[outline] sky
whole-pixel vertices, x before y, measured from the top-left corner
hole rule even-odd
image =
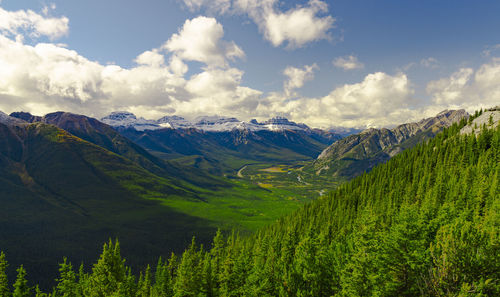
[[[280,115],[313,127],[387,127],[436,115],[442,110],[463,108],[470,111],[500,105],[500,1],[430,0],[411,1],[391,0],[286,1],[272,0],[105,0],[68,1],[32,0],[0,0],[0,110],[4,112],[27,111],[37,115],[62,110],[100,118],[114,111],[128,111],[149,119],[176,114],[190,119],[202,115],[232,116],[247,121],[254,118],[261,120]]]

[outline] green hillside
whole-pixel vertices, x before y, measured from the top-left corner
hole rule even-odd
[[[208,243],[218,227],[227,230],[235,227],[244,232],[256,230],[297,209],[306,200],[295,199],[292,190],[269,190],[248,182],[215,177],[203,172],[193,172],[181,166],[167,163],[154,157],[113,130],[96,129],[84,117],[67,121],[70,127],[59,122],[55,123],[88,139],[87,141],[53,125],[38,122],[30,124],[8,125],[0,124],[0,233],[0,249],[8,253],[11,261],[15,266],[24,263],[31,273],[40,278],[45,286],[54,279],[58,261],[63,256],[88,262],[99,254],[100,243],[110,238],[122,238],[127,252],[134,257],[130,264],[138,267],[153,260],[159,255],[168,255],[172,251],[183,251],[195,234],[201,242]]]
[[[208,235],[216,229],[211,222],[175,211],[154,199],[199,199],[192,186],[188,187],[173,178],[167,179],[153,174],[129,160],[81,139],[51,125],[37,123],[24,126],[7,126],[0,123],[0,205],[0,248],[9,253],[13,263],[24,263],[38,275],[54,275],[55,263],[62,255],[84,260],[94,258],[98,253],[98,243],[109,238],[119,237],[128,242],[128,250],[137,256],[134,266],[155,258],[166,247],[172,250],[181,250],[195,234],[208,241]]]
[[[500,291],[500,129],[483,131],[479,136],[458,134],[463,123],[446,129],[432,140],[406,151],[370,172],[340,186],[326,197],[315,201],[249,237],[240,237],[234,234],[226,238],[218,232],[209,250],[193,243],[178,259],[174,255],[167,261],[160,260],[154,272],[148,267],[138,279],[124,266],[117,243],[106,244],[100,259],[88,273],[81,269],[78,276],[67,262],[61,264],[58,284],[54,292],[59,295],[76,296],[420,296],[498,296]],[[24,279],[22,268],[17,283]]]

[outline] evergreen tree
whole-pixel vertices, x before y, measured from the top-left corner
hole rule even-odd
[[[10,293],[7,275],[7,272],[8,264],[6,260],[6,257],[3,251],[1,252],[0,253],[0,297],[9,297],[11,292]]]
[[[58,283],[56,287],[57,289],[57,295],[63,297],[74,297],[78,296],[78,292],[77,288],[78,286],[76,280],[76,275],[72,267],[71,263],[68,262],[66,258],[64,258],[61,264],[59,269],[60,277],[56,280]]]
[[[95,296],[102,297],[109,296],[118,290],[119,286],[126,279],[126,270],[123,259],[121,258],[119,241],[114,243],[110,240],[108,244],[104,244],[102,253],[97,263],[93,266],[92,273],[90,277],[87,289],[84,293],[85,295],[94,297]]]
[[[31,295],[31,289],[27,284],[28,282],[26,278],[27,273],[22,264],[17,270],[17,277],[15,282],[13,286],[14,287],[14,291],[13,292],[12,297],[30,297]]]

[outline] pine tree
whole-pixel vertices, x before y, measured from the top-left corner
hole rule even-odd
[[[49,297],[49,295],[41,291],[38,285],[35,288],[35,297]]]
[[[89,277],[88,289],[85,293],[91,296],[97,296],[102,297],[109,296],[118,290],[119,286],[126,278],[126,268],[124,264],[124,260],[121,258],[119,242],[117,241],[114,243],[110,240],[108,244],[104,244],[102,253],[99,260],[93,267],[91,276]]]
[[[77,291],[76,275],[73,269],[72,264],[67,261],[67,258],[64,258],[61,264],[59,269],[60,277],[56,280],[58,283],[56,287],[57,289],[57,295],[63,297],[74,297],[78,296]]]
[[[152,284],[151,275],[151,270],[149,265],[148,265],[145,271],[144,275],[141,273],[137,287],[138,287],[136,295],[138,297],[149,297],[151,293],[151,282]]]
[[[28,283],[26,277],[27,274],[25,269],[24,268],[22,264],[17,270],[18,274],[15,282],[13,286],[14,287],[14,291],[13,292],[12,297],[30,297],[31,295],[31,288],[26,284]]]
[[[6,257],[3,251],[1,252],[0,253],[0,297],[9,297],[10,295],[7,273],[8,264],[6,260]]]
[[[174,286],[175,297],[196,296],[200,293],[201,289],[201,282],[200,251],[197,249],[194,237],[190,246],[183,254],[179,265],[177,269],[177,275]]]

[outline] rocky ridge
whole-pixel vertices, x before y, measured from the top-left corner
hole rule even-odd
[[[365,130],[358,134],[351,135],[334,143],[323,151],[312,165],[312,167],[317,175],[326,173],[351,177],[362,173],[376,165],[389,159],[405,149],[413,146],[421,141],[432,137],[445,127],[448,127],[464,118],[468,117],[468,113],[464,110],[446,110],[433,117],[424,119],[418,122],[402,124],[392,129],[383,128],[379,129],[370,128]],[[355,162],[359,166],[352,166]]]
[[[490,128],[494,128],[500,125],[500,106],[494,107],[496,108],[487,109],[470,123],[466,126],[461,129],[460,134],[468,134],[472,133],[479,134],[484,127]]]

